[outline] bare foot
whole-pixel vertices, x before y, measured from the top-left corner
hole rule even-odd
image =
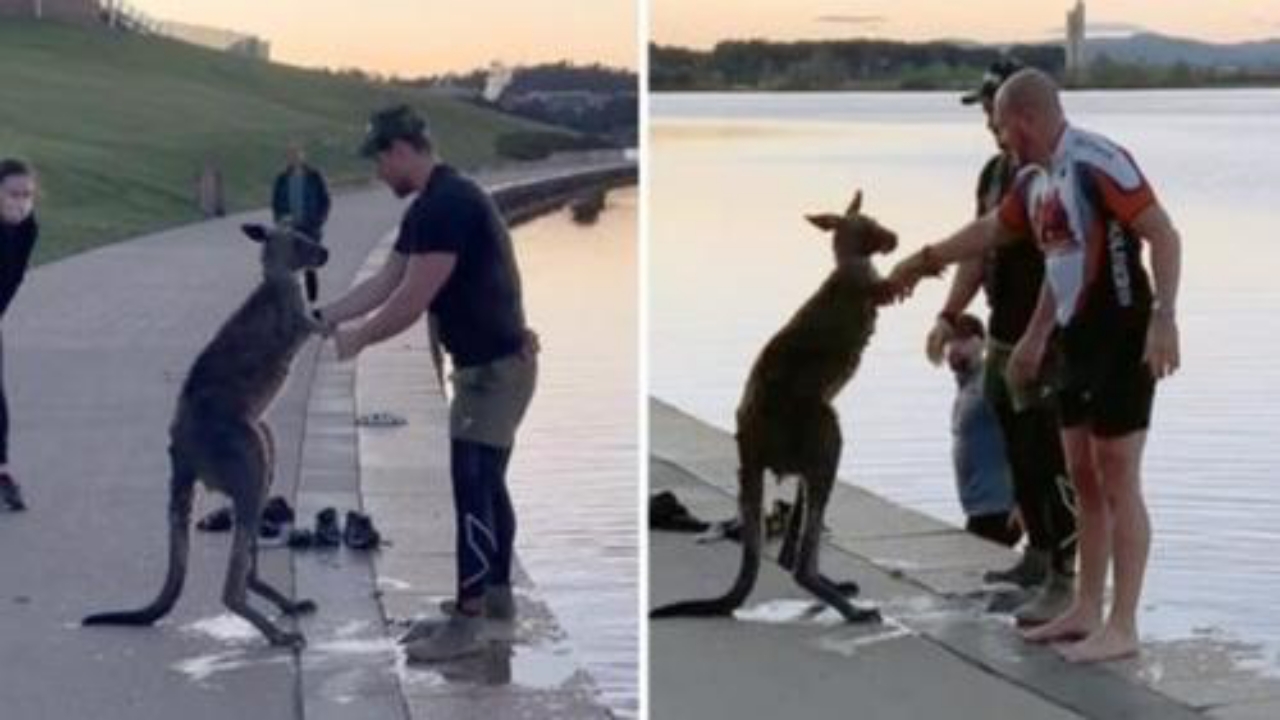
[[[1101,624],[1100,615],[1073,605],[1065,612],[1050,622],[1020,632],[1023,639],[1029,642],[1040,644],[1080,640],[1097,631]]]
[[[1058,650],[1069,663],[1090,663],[1121,659],[1136,655],[1139,651],[1139,644],[1135,634],[1120,631],[1108,626],[1091,634],[1085,639],[1079,642],[1061,646]]]

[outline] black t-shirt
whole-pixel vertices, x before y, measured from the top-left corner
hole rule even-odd
[[[1016,343],[1024,332],[1035,310],[1044,274],[1043,254],[1029,236],[995,248],[987,253],[984,259],[983,288],[991,311],[988,332],[996,340],[1010,344]],[[1013,186],[1018,169],[1009,156],[1001,154],[990,159],[982,170],[977,189],[978,214],[981,215],[999,206],[1003,197]]]
[[[426,186],[408,209],[402,222],[395,250],[404,254],[447,253],[456,255],[456,265],[451,275],[432,302],[429,311],[438,318],[441,341],[457,366],[464,367],[487,363],[517,352],[524,343],[525,325],[520,278],[508,230],[495,204],[484,190],[449,166],[441,164],[433,170]]]
[[[24,279],[38,234],[38,225],[33,214],[17,225],[9,225],[0,219],[0,318],[4,314]]]

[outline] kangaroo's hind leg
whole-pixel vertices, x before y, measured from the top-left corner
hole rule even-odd
[[[301,634],[281,629],[248,604],[247,593],[254,573],[256,540],[263,503],[262,483],[266,480],[265,454],[260,435],[254,427],[246,424],[223,428],[217,435],[218,441],[212,449],[212,471],[217,477],[216,484],[231,495],[236,522],[222,599],[227,608],[253,625],[274,645],[300,648],[305,644]]]
[[[880,621],[880,616],[877,610],[865,610],[853,607],[839,587],[823,576],[819,571],[818,560],[826,508],[834,481],[842,443],[837,418],[829,408],[824,408],[814,425],[816,443],[808,455],[805,473],[799,480],[805,484],[805,511],[802,518],[796,565],[792,570],[797,583],[834,608],[850,623]]]
[[[292,616],[314,612],[317,606],[313,601],[305,599],[296,601],[292,600],[262,579],[258,572],[258,554],[257,537],[255,533],[251,557],[251,565],[247,583],[248,590],[268,600],[285,614]],[[265,421],[259,421],[256,426],[260,443],[260,451],[264,459],[265,474],[262,485],[261,502],[266,502],[274,473],[275,446],[273,434]]]
[[[795,498],[794,503],[789,512],[787,520],[787,524],[783,541],[778,557],[778,564],[789,571],[795,567],[797,547],[804,513],[805,501],[804,482],[797,480]]]

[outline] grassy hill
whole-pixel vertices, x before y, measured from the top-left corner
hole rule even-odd
[[[267,206],[269,184],[282,165],[286,144],[294,137],[305,142],[311,160],[335,183],[370,179],[373,167],[354,152],[370,111],[395,101],[408,101],[423,111],[442,155],[459,166],[474,167],[495,159],[495,139],[506,132],[546,128],[417,90],[373,84],[353,78],[254,61],[167,40],[30,21],[0,20],[0,155],[16,155],[34,162],[40,174],[42,235],[37,263],[148,231],[199,219],[194,195],[200,169],[208,159],[222,168],[229,210]]]

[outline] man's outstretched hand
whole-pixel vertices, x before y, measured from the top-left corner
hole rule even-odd
[[[903,259],[893,267],[886,281],[892,287],[896,299],[899,303],[909,297],[920,280],[927,276],[936,276],[941,274],[942,268],[933,257],[928,246],[927,246]]]

